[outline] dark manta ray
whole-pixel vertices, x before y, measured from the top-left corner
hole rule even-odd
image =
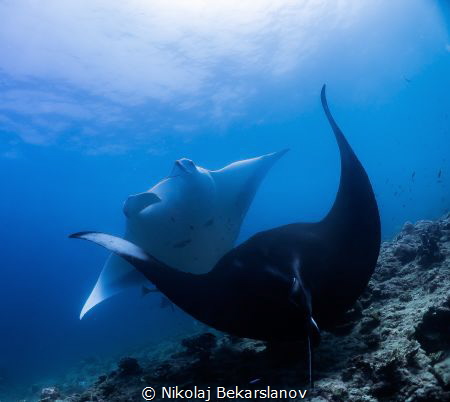
[[[179,271],[157,260],[137,246],[123,239],[97,232],[82,232],[70,236],[92,241],[114,252],[136,267],[142,273],[170,300],[193,317],[212,327],[236,336],[270,341],[306,340],[310,351],[311,345],[319,342],[319,328],[329,328],[341,314],[351,307],[365,288],[375,268],[380,246],[380,222],[378,208],[368,176],[330,113],[323,86],[321,96],[323,108],[336,137],[341,157],[341,173],[339,189],[334,204],[326,217],[318,223],[293,223],[258,233],[223,256],[209,273],[193,274]]]

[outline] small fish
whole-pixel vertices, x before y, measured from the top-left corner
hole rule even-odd
[[[186,239],[188,240],[183,240],[179,242],[174,244],[173,247],[176,248],[180,248],[184,247],[192,241],[191,239]]]
[[[437,176],[439,180],[440,177],[441,179],[442,170],[440,169]]]
[[[141,293],[142,297],[144,297],[150,293],[159,292],[159,290],[155,289],[150,289],[144,286],[143,285],[141,289]]]
[[[169,307],[173,310],[171,311],[175,311],[174,305],[168,298],[164,297],[162,297],[160,301],[160,308],[169,308]]]
[[[214,221],[214,219],[212,218],[210,219],[206,222],[204,224],[205,227],[209,227],[209,226],[213,225]]]
[[[413,182],[415,177],[416,172],[414,170],[411,177],[412,179]]]

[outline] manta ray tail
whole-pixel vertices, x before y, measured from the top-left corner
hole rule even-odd
[[[314,384],[312,367],[313,355],[312,357],[313,350],[312,352],[311,337],[308,333],[307,342],[308,364],[309,380],[310,388],[312,389],[314,388]]]

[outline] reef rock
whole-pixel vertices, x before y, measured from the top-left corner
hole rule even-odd
[[[141,368],[136,358],[128,357],[124,357],[119,361],[118,365],[119,369],[119,373],[124,376],[133,375],[139,374],[141,372]]]
[[[43,388],[41,392],[41,397],[40,402],[50,402],[59,400],[60,394],[59,390],[55,387],[46,387],[48,388]]]

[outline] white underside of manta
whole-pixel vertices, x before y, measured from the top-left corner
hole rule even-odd
[[[124,238],[141,247],[151,255],[170,266],[186,272],[201,273],[209,271],[221,257],[233,247],[239,232],[243,220],[262,180],[272,166],[286,151],[281,151],[246,160],[235,162],[219,170],[211,171],[195,165],[190,159],[177,160],[170,175],[146,192],[130,196],[124,204],[124,211],[126,218],[126,229]],[[106,262],[95,285],[80,314],[80,319],[97,304],[131,287],[153,288],[152,284],[131,265],[113,253]]]

